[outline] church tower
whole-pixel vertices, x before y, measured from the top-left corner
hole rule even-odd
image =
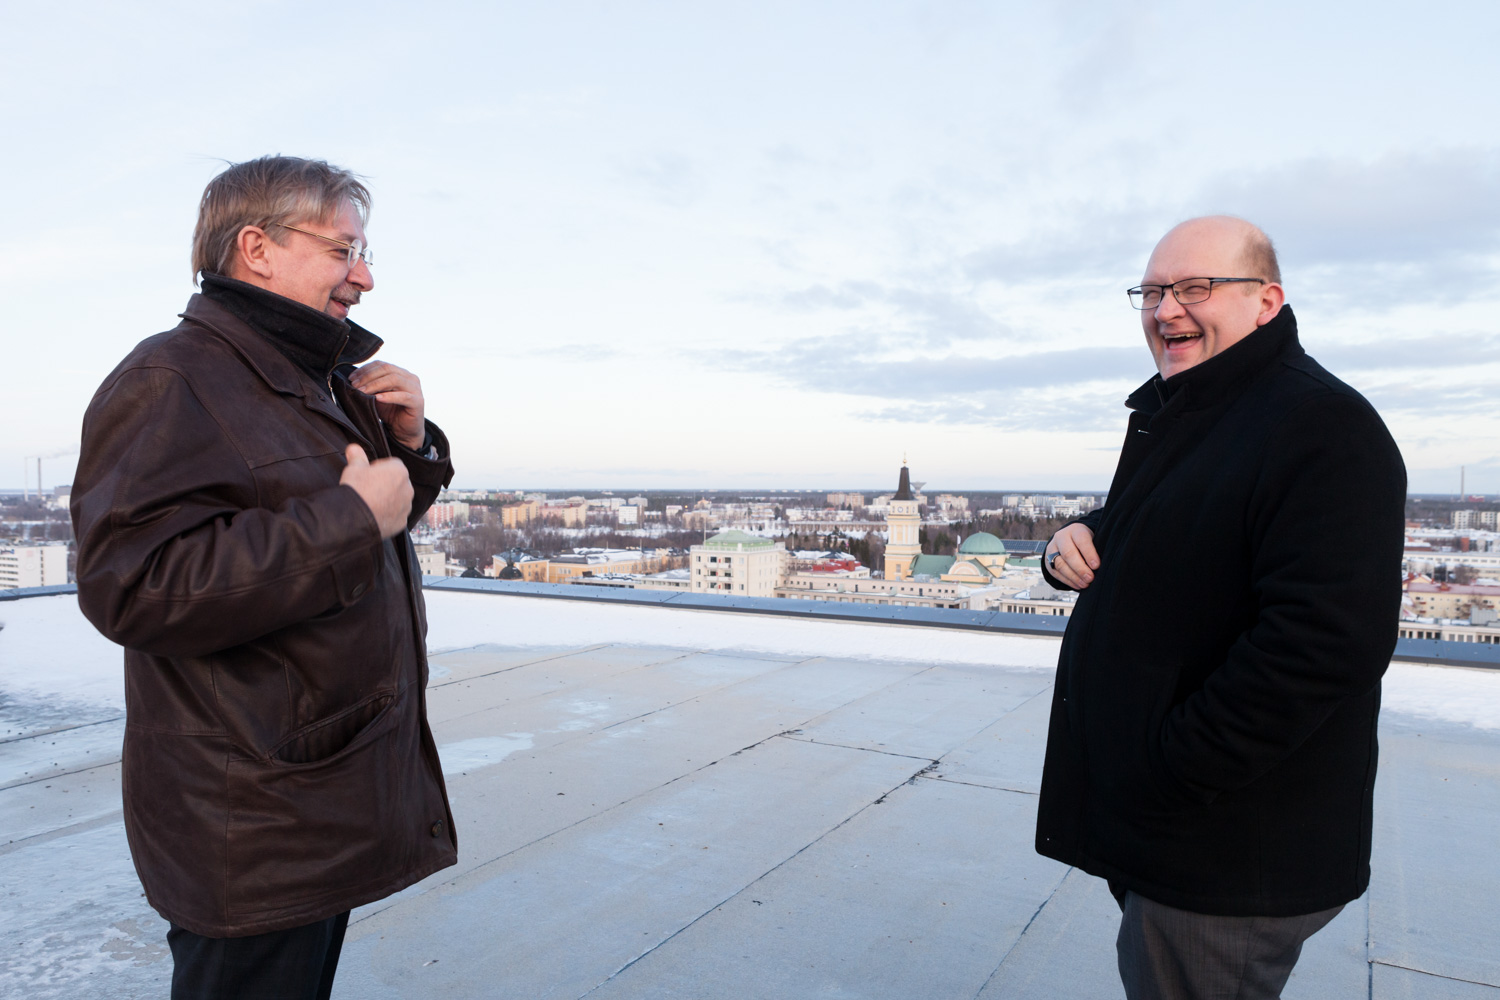
[[[911,488],[908,468],[903,460],[897,491],[891,499],[887,516],[887,542],[884,565],[884,579],[889,580],[901,580],[910,576],[912,563],[921,552],[919,541],[920,517],[917,503]]]

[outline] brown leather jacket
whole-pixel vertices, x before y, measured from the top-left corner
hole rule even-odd
[[[231,938],[309,924],[396,891],[456,861],[456,838],[437,753],[426,719],[425,615],[416,558],[407,535],[382,541],[372,513],[352,489],[338,485],[347,443],[360,442],[372,458],[397,454],[407,465],[415,491],[413,524],[452,476],[445,438],[429,424],[440,459],[428,460],[389,439],[372,403],[337,373],[322,385],[217,301],[195,294],[176,329],[142,341],[103,383],[86,412],[72,511],[78,542],[78,597],[85,616],[125,650],[127,722],[123,753],[124,817],[134,862],[151,904],[167,919],[200,935]]]

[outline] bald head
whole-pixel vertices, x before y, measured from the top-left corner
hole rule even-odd
[[[1234,216],[1218,215],[1194,218],[1181,223],[1168,232],[1158,244],[1153,256],[1170,242],[1232,251],[1236,259],[1237,273],[1213,276],[1253,277],[1263,279],[1269,283],[1281,284],[1281,275],[1276,252],[1272,241],[1260,228],[1245,220]]]
[[[1208,296],[1183,304],[1175,294],[1165,294],[1157,305],[1141,312],[1146,339],[1162,376],[1168,378],[1224,351],[1273,319],[1285,302],[1274,247],[1263,231],[1245,220],[1229,216],[1208,216],[1185,221],[1168,232],[1153,249],[1142,284],[1168,287],[1189,278],[1242,279],[1233,283],[1214,283]]]

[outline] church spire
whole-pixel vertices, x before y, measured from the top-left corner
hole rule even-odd
[[[898,489],[892,498],[894,500],[913,500],[914,497],[911,490],[909,472],[904,458],[900,474]]]

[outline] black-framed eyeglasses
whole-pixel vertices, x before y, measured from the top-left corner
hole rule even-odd
[[[358,238],[351,242],[346,242],[319,234],[311,231],[280,223],[273,223],[281,227],[308,235],[344,248],[347,252],[347,266],[351,270],[356,266],[358,261],[363,260],[367,266],[373,266],[373,259],[372,252]]]
[[[1169,288],[1179,304],[1185,305],[1199,303],[1209,298],[1215,285],[1225,283],[1267,283],[1266,279],[1229,277],[1194,277],[1182,279],[1169,285],[1145,284],[1128,289],[1127,294],[1133,307],[1139,310],[1154,309],[1160,304]]]

